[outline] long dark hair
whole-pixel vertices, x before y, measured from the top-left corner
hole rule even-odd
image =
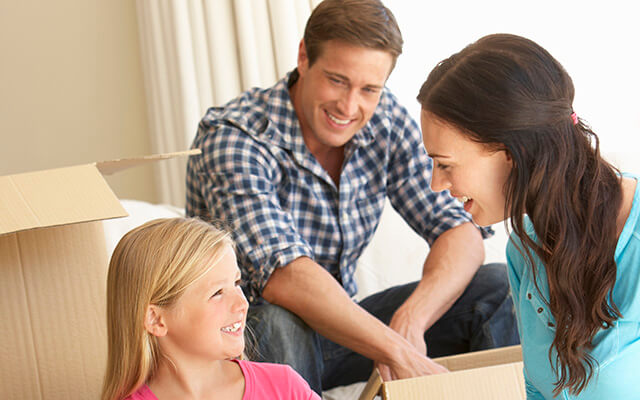
[[[505,215],[511,216],[511,228],[525,246],[519,250],[530,261],[537,289],[537,273],[531,250],[538,256],[546,268],[550,295],[547,304],[556,321],[556,333],[548,356],[552,362],[552,349],[556,349],[554,396],[566,387],[573,394],[581,392],[592,377],[595,360],[589,353],[594,335],[602,328],[610,326],[621,315],[612,300],[612,291],[616,278],[615,250],[617,242],[617,216],[623,199],[619,172],[600,156],[598,137],[583,120],[572,120],[574,91],[572,80],[562,66],[544,49],[529,39],[507,34],[497,34],[484,37],[438,64],[423,85],[418,96],[422,108],[491,149],[507,151],[514,165],[503,190],[506,198]],[[530,218],[538,239],[531,238],[524,230],[524,214]]]

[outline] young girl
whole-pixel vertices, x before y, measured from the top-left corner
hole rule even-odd
[[[112,256],[108,275],[107,298],[108,339],[109,343],[107,370],[101,400],[184,399],[319,399],[306,382],[288,366],[237,360],[245,348],[243,335],[248,305],[240,288],[240,272],[237,266],[232,241],[228,233],[200,220],[177,218],[154,220],[132,230],[121,239]]]
[[[431,186],[436,191],[448,190],[460,199],[477,224],[488,225],[510,218],[512,233],[507,252],[510,279],[522,343],[527,395],[529,399],[639,399],[640,393],[637,383],[640,367],[640,192],[636,176],[621,174],[600,156],[597,137],[573,110],[574,89],[571,79],[563,68],[548,52],[532,41],[513,35],[499,34],[484,37],[438,64],[422,87],[418,97],[422,107],[422,124],[424,143],[435,164]]]

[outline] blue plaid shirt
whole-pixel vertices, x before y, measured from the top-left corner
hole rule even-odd
[[[350,296],[356,295],[357,289],[354,274],[358,258],[371,239],[378,225],[386,197],[408,224],[430,244],[443,232],[470,219],[459,203],[446,192],[436,193],[430,190],[432,162],[426,153],[417,124],[386,88],[370,121],[345,146],[345,158],[338,188],[324,169],[306,147],[288,89],[298,76],[296,70],[269,89],[250,89],[222,107],[210,108],[201,121],[192,147],[202,149],[202,155],[189,158],[187,175],[187,215],[228,221],[234,229],[239,264],[250,303],[261,303],[261,293],[274,269],[282,267],[302,256],[309,257],[325,268],[339,281]]]

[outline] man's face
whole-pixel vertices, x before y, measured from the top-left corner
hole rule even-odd
[[[379,102],[382,90],[391,70],[393,62],[392,56],[389,52],[356,46],[335,40],[324,43],[320,55],[310,67],[303,42],[301,42],[298,63],[299,79],[291,90],[295,109],[302,128],[304,140],[310,151],[315,155],[343,146],[368,122]]]

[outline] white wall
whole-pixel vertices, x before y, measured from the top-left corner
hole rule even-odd
[[[465,1],[428,1],[389,0],[385,2],[395,15],[402,30],[405,46],[396,68],[389,80],[388,85],[410,109],[414,116],[418,117],[419,107],[415,98],[429,71],[441,60],[460,50],[466,45],[487,34],[494,33],[511,33],[528,37],[544,47],[563,64],[573,79],[576,90],[574,108],[579,116],[589,122],[600,138],[604,152],[635,151],[640,143],[640,46],[640,27],[636,1],[628,0],[607,2],[584,0],[543,0],[534,2],[499,0]]]
[[[134,2],[130,0],[62,0],[50,1],[28,0],[2,0],[0,4],[0,175],[65,166],[89,162],[149,154],[151,150],[149,137],[138,42],[137,27]],[[156,199],[152,166],[146,166],[119,173],[107,179],[120,197],[141,199],[152,201]]]

